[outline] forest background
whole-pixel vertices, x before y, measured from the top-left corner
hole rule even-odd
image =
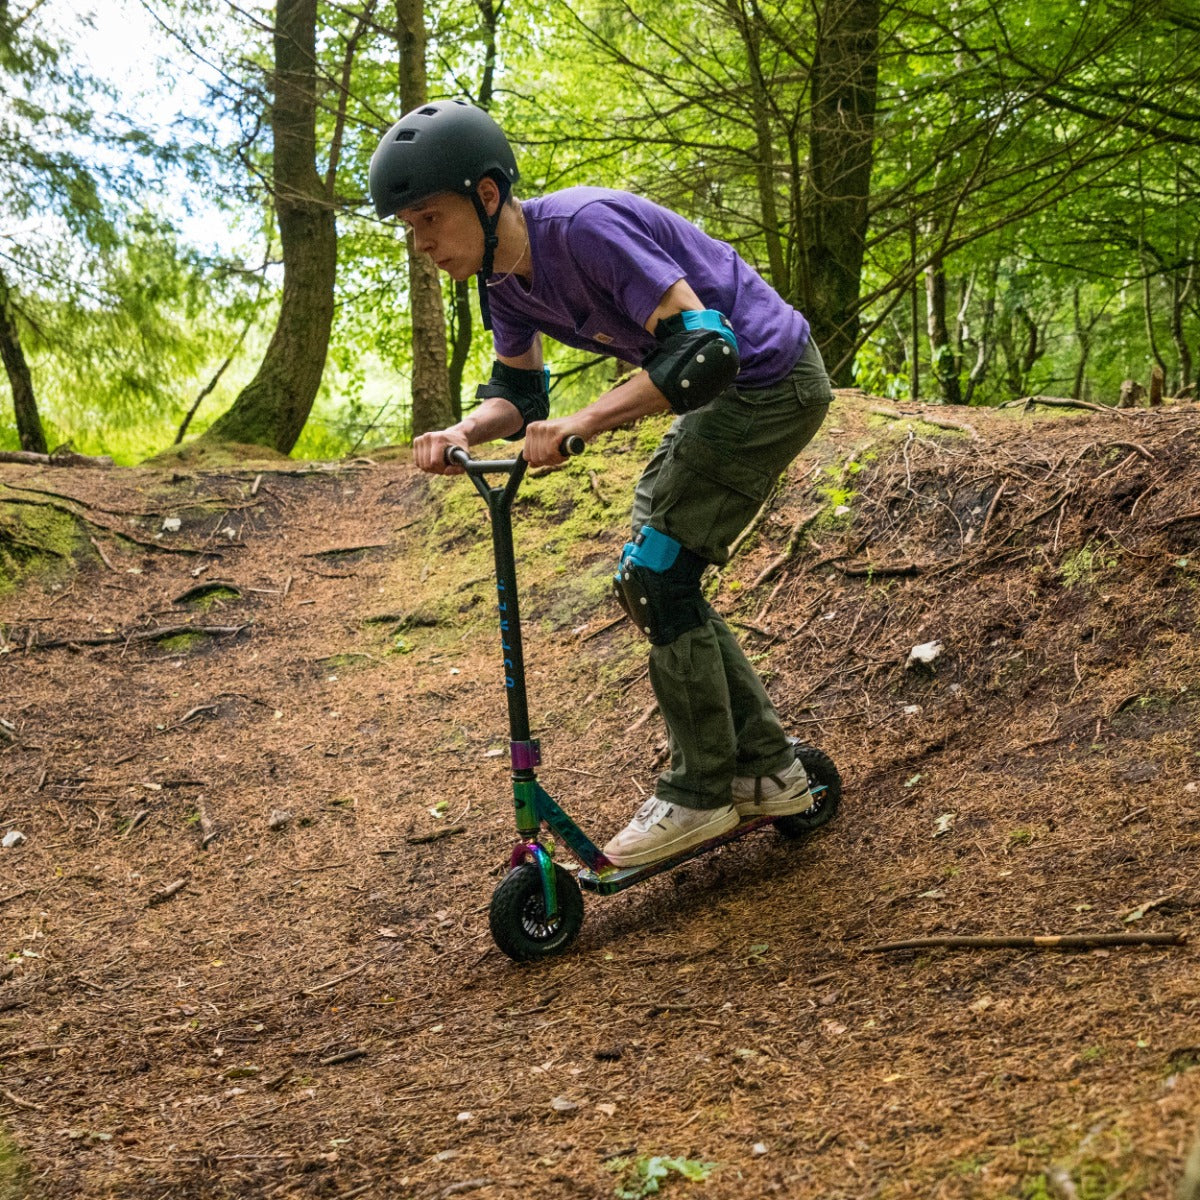
[[[1187,0],[1073,0],[1053,7],[1024,0],[682,0],[669,6],[633,0],[240,0],[145,0],[81,6],[52,0],[0,0],[0,344],[11,401],[0,389],[0,450],[43,452],[62,444],[130,463],[194,438],[250,443],[303,457],[333,457],[407,439],[460,414],[492,359],[471,287],[439,279],[430,262],[407,253],[401,229],[376,219],[366,194],[367,163],[383,131],[402,113],[430,99],[462,96],[490,109],[515,142],[525,196],[580,183],[628,188],[674,208],[733,245],[809,318],[836,383],[891,397],[990,406],[1035,393],[1116,404],[1124,381],[1160,379],[1167,395],[1192,396],[1200,319],[1200,20]],[[614,379],[614,365],[551,345],[555,412],[586,402]],[[113,81],[95,61],[95,21],[124,13],[147,37],[134,80]]]

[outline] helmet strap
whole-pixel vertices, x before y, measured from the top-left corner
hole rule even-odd
[[[500,202],[494,215],[489,215],[477,191],[471,191],[471,198],[484,233],[484,252],[481,267],[477,275],[477,284],[483,328],[488,331],[492,330],[492,325],[486,281],[494,272],[494,264],[495,252],[499,244],[498,227],[500,216],[511,189],[509,183],[506,179],[494,177],[500,192]]]

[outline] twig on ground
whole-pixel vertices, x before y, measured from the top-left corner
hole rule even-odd
[[[986,541],[987,536],[990,525],[1001,498],[1006,488],[1007,480],[1002,480],[992,497],[981,528],[979,540],[981,544]]]
[[[640,715],[625,731],[626,734],[633,733],[645,726],[651,719],[658,710],[658,705],[657,701],[653,701],[646,707]]]
[[[111,571],[115,573],[120,573],[118,568],[112,563],[106,554],[100,542],[93,536],[89,536],[89,541],[93,546],[104,565]]]
[[[187,885],[188,879],[184,877],[175,881],[151,895],[148,901],[149,907],[165,902],[179,893]]]
[[[0,1087],[0,1095],[17,1107],[37,1112],[45,1112],[44,1106],[23,1099],[6,1088]]]
[[[203,796],[197,798],[197,804],[199,820],[199,825],[201,833],[200,849],[206,850],[217,835],[217,828],[210,818],[205,805]]]
[[[318,1065],[323,1066],[337,1065],[348,1062],[367,1056],[367,1050],[360,1048],[356,1048],[338,1053],[319,1060]]]
[[[440,829],[427,834],[410,836],[405,839],[407,843],[413,845],[430,843],[466,832],[466,826],[460,825],[455,825]]]
[[[302,990],[298,995],[305,996],[310,996],[318,992],[334,986],[346,980],[355,976],[365,970],[369,963],[364,963],[359,966],[343,974],[323,982]]]
[[[150,809],[142,809],[137,812],[121,835],[123,837],[128,837],[140,827],[148,818],[150,814]]]
[[[623,613],[597,628],[581,636],[580,641],[585,642],[590,640],[596,637],[619,624],[626,619],[626,615]]]

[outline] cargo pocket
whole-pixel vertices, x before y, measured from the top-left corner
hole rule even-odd
[[[653,493],[650,522],[710,562],[721,564],[727,561],[729,544],[736,538],[771,492],[775,477],[732,455],[728,445],[719,445],[687,428],[677,434],[670,456],[660,472]]]

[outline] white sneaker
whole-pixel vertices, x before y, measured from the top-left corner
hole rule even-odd
[[[732,795],[737,814],[742,819],[757,816],[784,816],[805,811],[813,805],[806,774],[801,763],[797,758],[782,772],[761,777],[735,777],[732,784]]]
[[[639,810],[627,826],[608,842],[602,851],[613,864],[622,867],[640,866],[680,853],[736,827],[740,820],[737,812],[730,804],[714,809],[692,809],[652,797]]]

